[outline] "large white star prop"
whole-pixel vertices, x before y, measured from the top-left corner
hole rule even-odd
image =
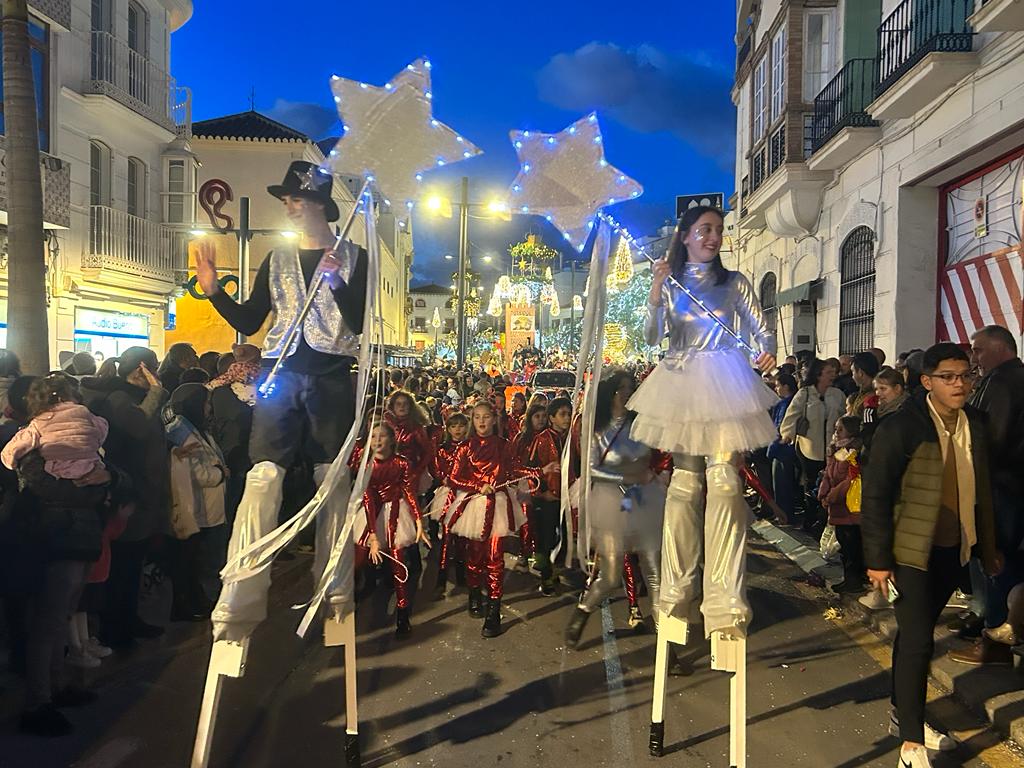
[[[512,212],[541,215],[554,224],[577,250],[582,250],[593,227],[595,215],[604,207],[641,196],[643,187],[608,163],[604,156],[603,139],[596,114],[592,113],[557,134],[547,134],[530,131],[512,131],[510,135],[521,165],[520,171],[511,187],[510,196]]]
[[[331,86],[344,129],[343,135],[330,153],[327,162],[332,171],[371,178],[387,203],[405,204],[410,210],[419,195],[424,172],[483,153],[476,146],[433,117],[429,61],[421,59],[409,65],[382,88],[335,76],[331,78]]]

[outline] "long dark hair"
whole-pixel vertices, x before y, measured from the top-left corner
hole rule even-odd
[[[612,403],[617,392],[625,381],[633,381],[632,374],[622,369],[617,369],[610,375],[600,381],[597,391],[595,407],[594,429],[595,433],[603,431],[612,420]],[[632,413],[627,412],[627,419]]]
[[[547,416],[547,404],[534,404],[529,407],[523,418],[522,428],[517,438],[517,447],[528,445],[533,439],[537,433],[534,429],[532,424],[533,416],[537,413],[543,413]]]
[[[803,387],[816,387],[819,379],[826,367],[830,366],[835,367],[830,361],[815,358],[807,365],[806,373],[801,385]]]
[[[719,217],[724,222],[724,215],[722,211],[712,206],[696,206],[686,210],[680,218],[669,246],[667,257],[672,267],[672,274],[677,280],[681,280],[684,266],[689,260],[688,252],[685,245],[684,240],[692,227],[704,214],[711,213]],[[732,273],[724,267],[720,254],[713,260],[711,268],[716,278],[716,285],[722,285],[727,281]]]

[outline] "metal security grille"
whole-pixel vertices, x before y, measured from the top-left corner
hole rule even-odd
[[[777,304],[777,277],[773,272],[769,272],[763,278],[761,282],[760,293],[760,303],[767,328],[772,334],[776,334],[778,313]]]
[[[868,350],[874,346],[875,269],[874,254],[874,233],[869,227],[863,226],[856,228],[847,238],[840,249],[840,269],[841,275],[839,340],[841,354],[854,354]]]

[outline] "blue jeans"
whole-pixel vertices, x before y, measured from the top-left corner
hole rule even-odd
[[[775,501],[788,517],[792,517],[795,511],[794,507],[795,491],[797,484],[797,471],[795,457],[791,455],[783,458],[776,458],[772,460],[772,479]]]

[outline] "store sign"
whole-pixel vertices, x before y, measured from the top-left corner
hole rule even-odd
[[[75,308],[75,330],[76,334],[112,335],[145,339],[149,338],[149,318],[143,315],[129,314],[82,308]]]

